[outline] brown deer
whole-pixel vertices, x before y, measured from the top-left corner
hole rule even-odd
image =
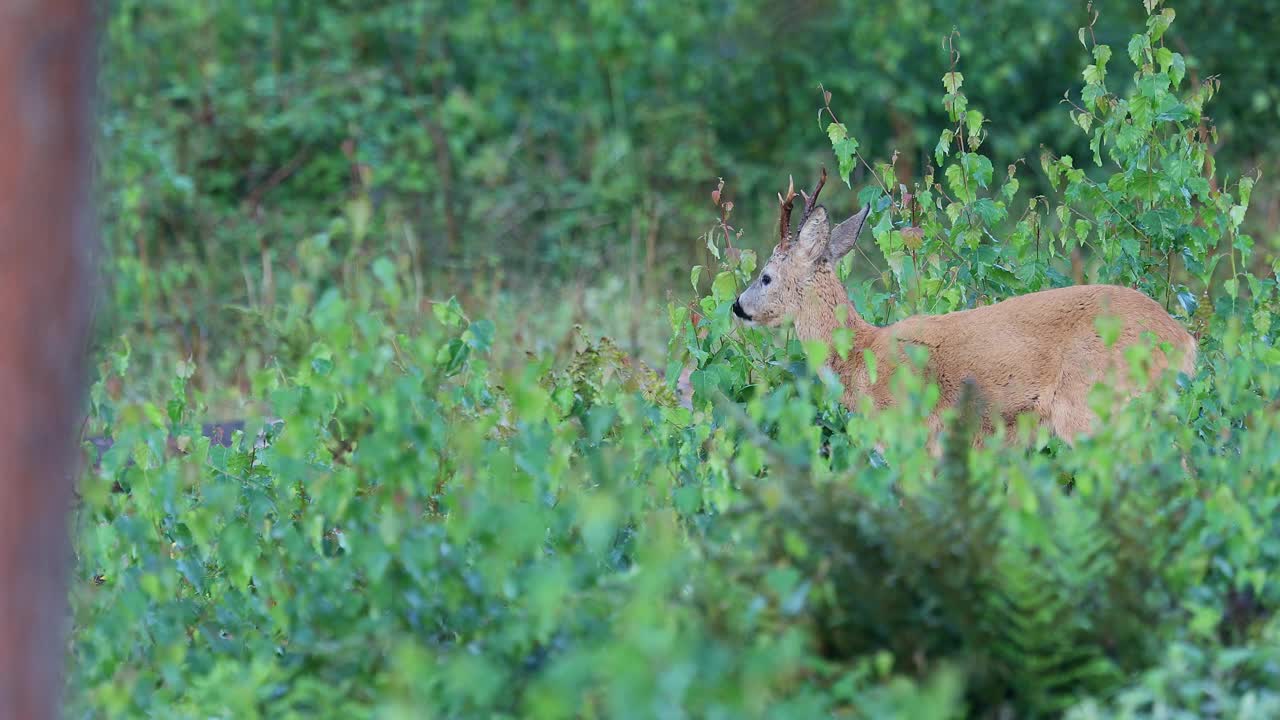
[[[791,238],[790,215],[795,198],[794,181],[780,201],[779,243],[755,280],[734,302],[733,313],[751,324],[770,327],[792,320],[799,341],[829,340],[841,325],[853,331],[852,350],[843,357],[831,350],[827,363],[843,382],[843,405],[856,410],[861,398],[869,397],[877,410],[894,402],[890,381],[895,368],[908,360],[903,345],[923,346],[928,354],[923,370],[926,378],[938,385],[941,398],[929,420],[935,453],[941,411],[956,404],[964,384],[972,381],[989,412],[983,421],[983,435],[992,432],[996,422],[1004,423],[1012,440],[1017,416],[1028,412],[1067,444],[1092,430],[1096,419],[1087,398],[1094,383],[1106,383],[1121,390],[1123,400],[1143,391],[1130,378],[1124,349],[1153,334],[1149,379],[1154,379],[1171,366],[1192,375],[1197,351],[1195,339],[1151,297],[1131,288],[1109,285],[1082,285],[1035,292],[977,308],[938,315],[916,315],[880,328],[860,318],[835,272],[835,264],[853,248],[865,226],[870,210],[868,206],[831,229],[827,211],[816,201],[826,178],[825,167],[811,197],[803,191],[804,215],[796,238]],[[1104,315],[1119,319],[1119,338],[1108,347],[1094,322]],[[874,383],[863,354],[868,350],[874,354],[877,369]]]

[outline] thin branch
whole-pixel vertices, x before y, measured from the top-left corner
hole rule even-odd
[[[252,189],[248,194],[244,202],[249,209],[251,215],[256,213],[260,207],[264,198],[267,193],[281,184],[296,172],[310,157],[312,150],[308,147],[304,147],[297,152],[286,164],[278,168],[264,181]]]

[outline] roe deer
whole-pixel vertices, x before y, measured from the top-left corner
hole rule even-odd
[[[853,331],[852,349],[843,359],[833,351],[828,353],[828,365],[840,378],[844,388],[843,405],[855,410],[860,398],[869,396],[878,410],[893,402],[890,381],[894,368],[907,359],[901,343],[927,347],[926,378],[939,386],[941,396],[929,422],[935,453],[940,411],[955,404],[965,383],[972,380],[992,417],[1005,424],[1012,439],[1017,416],[1028,412],[1069,445],[1096,422],[1087,397],[1095,381],[1111,383],[1130,398],[1141,390],[1130,383],[1124,349],[1151,333],[1157,341],[1151,352],[1151,380],[1172,365],[1191,375],[1197,352],[1195,339],[1153,299],[1134,289],[1111,285],[1088,285],[1059,288],[1013,297],[991,305],[939,315],[916,315],[884,327],[871,325],[857,314],[834,270],[836,263],[853,248],[867,221],[869,206],[832,228],[825,208],[816,201],[826,177],[825,167],[812,196],[801,191],[805,204],[797,238],[791,238],[790,215],[795,196],[794,182],[780,201],[780,241],[754,281],[734,302],[733,313],[747,322],[771,328],[790,318],[800,341],[829,340],[841,323]],[[1119,339],[1109,347],[1098,334],[1094,321],[1105,314],[1120,320]],[[877,363],[876,381],[872,382],[863,351],[871,350]],[[996,422],[986,416],[982,434],[990,434]],[[1159,344],[1172,346],[1167,355]]]

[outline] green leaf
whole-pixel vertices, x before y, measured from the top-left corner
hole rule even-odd
[[[1097,332],[1100,338],[1106,347],[1113,347],[1119,339],[1123,324],[1122,319],[1114,315],[1108,314],[1100,314],[1095,318],[1094,325]]]
[[[1002,222],[1007,216],[1004,205],[988,198],[981,198],[974,203],[972,207],[973,212],[978,215],[983,224],[989,226],[994,226],[998,223]]]
[[[850,176],[855,165],[856,152],[859,146],[857,139],[846,137],[833,143],[833,150],[838,162],[838,171],[846,186],[850,186]]]
[[[451,297],[448,301],[444,303],[437,302],[432,304],[432,310],[433,314],[439,322],[448,327],[459,327],[466,319],[455,297]]]
[[[715,391],[726,392],[731,392],[735,379],[730,370],[723,365],[716,364],[693,371],[690,375],[690,385],[701,398],[708,399],[712,397]]]
[[[708,233],[706,236],[706,247],[711,254],[718,260],[722,260],[721,252],[715,241],[716,237],[716,233]]]
[[[975,133],[979,131],[985,120],[983,113],[978,110],[971,109],[966,112],[965,121],[966,126],[969,128],[971,133]]]
[[[947,129],[941,132],[937,143],[935,147],[935,160],[940,167],[943,163],[944,159],[950,152],[950,145],[953,140],[953,134],[951,130]]]
[[[442,367],[446,376],[455,375],[463,369],[469,356],[471,349],[462,339],[456,338],[440,348],[436,355],[436,363]]]
[[[837,143],[847,138],[847,129],[842,123],[832,122],[827,127],[827,134],[833,147]]]
[[[965,203],[971,202],[975,196],[974,192],[968,185],[964,167],[961,165],[951,165],[945,168],[944,174],[948,182],[948,186],[952,193],[960,202]]]
[[[1164,8],[1161,13],[1154,15],[1148,19],[1149,33],[1151,42],[1157,42],[1161,39],[1173,22],[1176,16],[1176,13],[1173,8]]]
[[[1186,68],[1184,56],[1179,53],[1173,53],[1171,63],[1168,71],[1173,87],[1179,87],[1186,74]]]
[[[802,343],[808,365],[810,372],[816,373],[826,362],[829,356],[829,346],[827,341],[820,339],[806,340]]]
[[[854,334],[852,328],[842,326],[834,329],[832,333],[832,344],[837,354],[842,360],[847,358],[853,346]]]
[[[490,350],[495,333],[495,327],[493,323],[485,318],[471,322],[463,336],[463,340],[476,352],[484,353]]]
[[[965,171],[980,187],[985,188],[990,184],[993,176],[993,165],[988,157],[974,153],[966,153],[962,158],[962,165]]]
[[[1086,108],[1098,110],[1098,101],[1107,95],[1105,88],[1100,84],[1091,84],[1082,89],[1081,94],[1082,100]]]
[[[731,271],[723,271],[717,274],[713,281],[712,290],[712,296],[717,303],[721,303],[726,302],[735,298],[737,294],[737,287],[736,278]]]
[[[1244,221],[1247,208],[1245,205],[1233,205],[1229,211],[1229,216],[1231,223],[1232,229],[1238,229]]]
[[[1144,34],[1133,35],[1128,45],[1128,54],[1131,61],[1135,66],[1141,67],[1146,61],[1145,53],[1150,49],[1150,38]]]
[[[1177,298],[1184,313],[1188,316],[1194,315],[1199,306],[1198,300],[1194,294],[1186,290],[1182,290],[1177,293]]]

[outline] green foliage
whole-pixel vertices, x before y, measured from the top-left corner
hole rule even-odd
[[[271,356],[299,357],[263,328],[313,303],[332,286],[350,295],[379,256],[417,272],[413,290],[432,298],[457,294],[468,306],[507,287],[541,286],[540,280],[608,276],[625,281],[628,303],[647,302],[683,284],[685,267],[712,262],[692,236],[705,219],[704,188],[717,175],[731,178],[745,227],[765,227],[781,182],[819,159],[807,126],[819,85],[835,96],[842,123],[831,128],[839,174],[849,182],[883,180],[885,193],[934,175],[961,210],[952,244],[970,252],[986,231],[1047,256],[1045,227],[1019,224],[1024,211],[1060,172],[1020,174],[1012,184],[1006,171],[1052,146],[1064,172],[1087,167],[1091,139],[1058,104],[1090,63],[1083,93],[1070,95],[1094,129],[1129,116],[1140,124],[1124,132],[1127,149],[1162,107],[1143,100],[1134,110],[1095,107],[1099,92],[1123,93],[1129,78],[1101,74],[1106,62],[1072,55],[1077,38],[1067,31],[1090,19],[1077,4],[1000,0],[980,4],[914,0],[876,5],[846,0],[795,7],[721,2],[576,3],[568,12],[559,0],[445,2],[194,2],[190,0],[121,0],[105,11],[101,182],[112,302],[103,306],[103,340],[125,333],[148,338],[137,361],[156,376],[174,355],[200,357],[197,384],[208,391],[266,367]],[[1223,178],[1263,170],[1263,211],[1250,215],[1260,244],[1276,245],[1268,176],[1280,153],[1272,132],[1280,111],[1268,7],[1221,0],[1183,0],[1177,20],[1146,45],[1150,93],[1165,75],[1174,89],[1218,84],[1211,70],[1232,69],[1206,125]],[[1138,258],[1165,259],[1187,217],[1166,203],[1133,215],[1096,197],[1078,209],[1116,276],[1143,275]],[[957,306],[961,287],[1038,287],[1055,280],[1034,277],[1043,263],[979,263],[977,285],[962,277],[934,288],[938,275],[889,259],[894,277],[920,275],[919,298],[945,298],[935,309]],[[1114,21],[1080,34],[1092,48],[1112,47],[1118,63],[1128,52],[1128,23],[1147,18],[1142,2],[1105,8]],[[657,363],[657,347],[642,338],[661,329],[651,303],[622,347]],[[1158,168],[1191,179],[1195,168],[1166,123]],[[1096,167],[1080,189],[1115,203],[1117,191]],[[965,154],[952,168],[932,172],[939,127],[947,127],[941,147]],[[937,102],[939,68],[949,69],[955,53],[964,59],[946,88],[950,101]],[[881,249],[893,255],[911,238],[877,235]],[[893,172],[868,166],[859,159],[894,155]],[[983,189],[982,180],[1019,196],[968,197]],[[256,338],[250,354],[231,351],[242,338]],[[1150,240],[1158,252],[1133,254],[1133,244]],[[833,210],[854,200],[830,193]],[[1186,127],[1203,114],[1188,105]],[[1142,182],[1134,166],[1123,171],[1130,182]],[[619,334],[603,321],[589,329]]]
[[[826,353],[848,351],[852,338],[811,345],[735,322],[730,305],[761,262],[736,229],[723,185],[712,196],[719,218],[696,242],[708,255],[690,274],[694,300],[669,302],[665,374],[573,326],[584,297],[536,308],[569,324],[569,334],[517,340],[521,304],[499,294],[482,314],[467,300],[431,301],[410,244],[350,251],[391,228],[355,202],[330,233],[301,243],[288,301],[261,315],[263,361],[244,378],[253,406],[270,409],[225,447],[199,435],[213,397],[198,385],[199,363],[185,360],[151,380],[164,394],[118,389],[154,367],[139,363],[139,337],[113,343],[92,394],[91,424],[116,442],[83,478],[77,515],[69,712],[80,717],[555,717],[644,718],[1271,717],[1280,707],[1280,522],[1280,353],[1273,344],[1280,299],[1244,226],[1252,185],[1219,180],[1199,126],[1217,81],[1188,82],[1195,60],[1165,48],[1175,18],[1153,0],[1143,30],[1118,43],[1090,25],[1081,31],[1090,63],[1079,108],[1060,112],[1095,149],[1090,171],[1064,153],[1044,155],[1045,191],[1022,205],[1016,164],[998,173],[1003,112],[987,115],[968,94],[1009,80],[956,55],[929,68],[944,84],[935,165],[907,184],[892,160],[868,163],[845,105],[859,105],[836,72],[811,141],[829,142],[841,179],[874,209],[870,233],[889,269],[863,274],[868,255],[854,252],[841,268],[860,312],[881,323],[915,312],[945,312],[1069,282],[1072,275],[1142,286],[1198,331],[1199,369],[1106,416],[1098,432],[1069,449],[1026,431],[1032,450],[972,442],[973,406],[947,412],[942,461],[925,452],[925,418],[939,394],[914,372],[894,376],[900,403],[882,412],[844,408]],[[481,3],[450,25],[449,72],[513,76],[519,53],[492,67],[470,62],[481,40],[496,41],[482,11],[554,29],[529,53],[567,67],[589,55],[621,77],[644,71],[625,62],[638,44],[660,48],[673,88],[706,80],[676,75],[679,54],[709,30],[694,12],[683,36],[632,36],[632,12],[660,27],[668,7],[591,8],[599,35],[581,35],[537,2],[498,7]],[[316,51],[344,33],[326,10],[299,8],[264,25],[248,22],[244,46]],[[245,86],[241,100],[253,153],[290,147],[281,116],[334,140],[345,128],[311,111],[324,96],[292,96],[301,108],[258,110]],[[576,107],[536,104],[532,77],[521,102],[505,108],[491,85],[481,104],[494,114],[530,112],[531,138],[550,138],[546,117]],[[414,112],[372,77],[350,91],[372,105],[343,124]],[[185,7],[165,22],[219,28],[223,11]],[[388,40],[373,30],[331,56],[339,67]],[[628,120],[639,138],[666,121],[656,105]],[[129,3],[114,19],[117,33],[152,10]],[[368,11],[370,27],[402,19],[390,5]],[[192,68],[230,85],[237,65]],[[641,106],[616,83],[613,112]],[[480,116],[465,144],[503,125]],[[1133,84],[1115,82],[1125,58],[1134,65]],[[118,311],[138,301],[125,278]],[[682,403],[678,379],[686,366],[691,395]],[[302,21],[332,34],[290,33]],[[296,77],[334,67],[297,64]]]

